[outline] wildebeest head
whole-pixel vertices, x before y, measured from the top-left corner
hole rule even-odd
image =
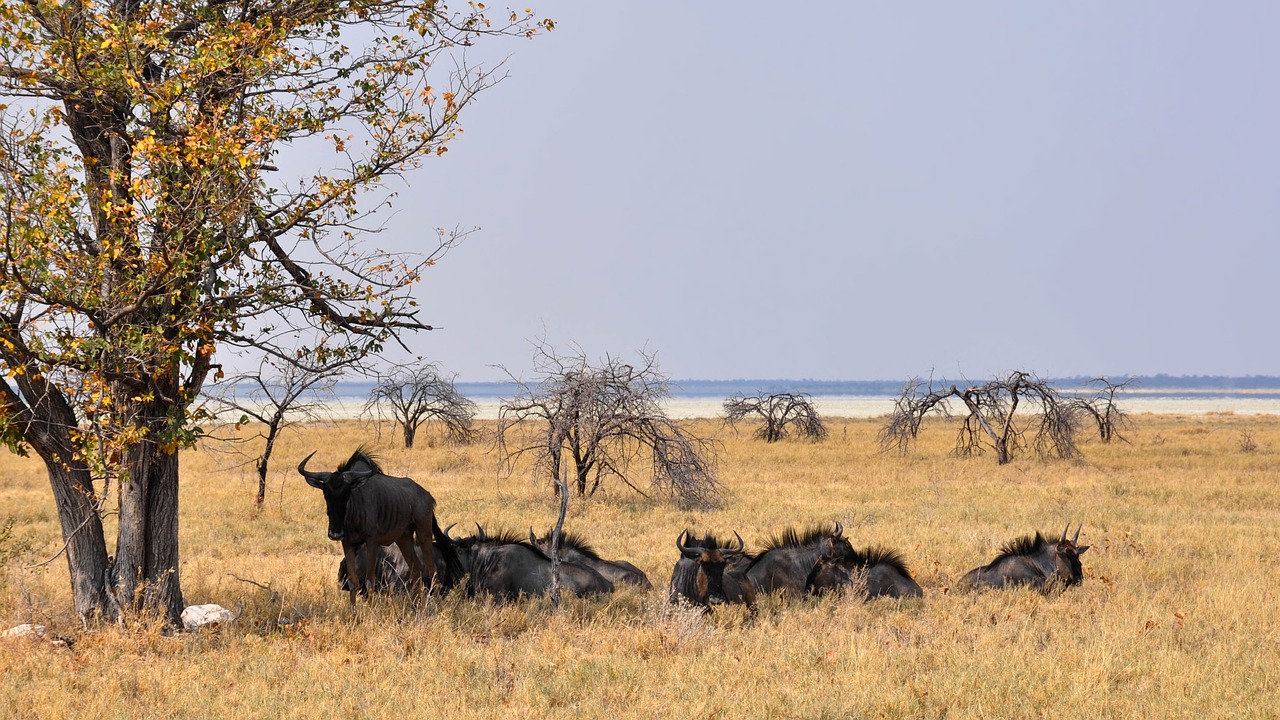
[[[329,539],[336,541],[342,540],[345,532],[345,519],[352,492],[358,488],[380,470],[370,457],[360,450],[334,472],[319,472],[306,470],[305,465],[315,453],[314,451],[300,462],[298,469],[309,485],[322,490],[326,504],[326,509],[329,522],[328,535]]]
[[[734,533],[737,540],[737,547],[722,547],[711,535],[705,535],[701,540],[695,539],[686,529],[676,540],[683,560],[694,563],[692,577],[685,581],[689,586],[672,589],[698,605],[708,606],[734,602],[746,602],[750,605],[753,598],[744,598],[744,590],[750,590],[750,584],[739,578],[726,573],[726,567],[744,553],[744,542],[738,533]]]
[[[1064,528],[1063,532],[1055,547],[1055,564],[1057,577],[1068,586],[1080,584],[1083,579],[1083,571],[1080,556],[1090,548],[1090,546],[1077,544],[1082,525],[1080,524],[1071,540],[1066,537],[1069,526],[1069,522]]]

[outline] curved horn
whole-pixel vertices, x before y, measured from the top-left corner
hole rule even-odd
[[[1069,529],[1069,521],[1064,528],[1060,541],[1061,542],[1065,542],[1067,537],[1067,533]]]
[[[450,530],[458,523],[454,523],[447,526],[444,530],[444,535],[451,540],[455,540],[455,538],[450,534]]]
[[[735,551],[737,552],[741,552],[744,550],[745,544],[743,540],[736,530],[734,532],[736,538],[738,542],[738,546]]]
[[[833,535],[835,537],[842,537],[843,527],[841,522],[837,521],[835,527]]]
[[[535,533],[532,527],[530,525],[529,532],[529,538],[530,544],[537,544],[537,541]]]
[[[685,538],[688,533],[688,529],[683,530],[677,538],[677,547],[683,552],[686,548],[685,542]]]
[[[1078,526],[1071,543],[1075,544],[1078,540],[1079,535],[1082,528],[1082,521]]]
[[[476,522],[477,532],[477,540],[487,540],[488,538],[485,532],[478,522]]]
[[[300,462],[298,466],[298,471],[304,478],[308,484],[314,487],[323,489],[325,483],[331,474],[322,472],[313,472],[305,469],[305,465],[317,451],[313,451]]]

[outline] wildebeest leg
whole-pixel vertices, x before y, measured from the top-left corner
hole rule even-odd
[[[379,544],[371,538],[364,543],[364,564],[365,572],[360,584],[359,592],[367,598],[370,591],[377,588],[378,556]]]
[[[421,556],[426,566],[423,570],[423,581],[429,592],[436,589],[439,582],[437,566],[434,550],[432,534],[415,529],[415,536],[421,549]]]
[[[354,606],[357,591],[363,588],[364,579],[363,574],[358,573],[356,547],[345,538],[342,543],[347,571],[348,582],[350,589],[350,603]]]
[[[407,532],[395,541],[409,567],[408,588],[411,593],[416,592],[423,574],[421,562],[414,546],[414,536]]]

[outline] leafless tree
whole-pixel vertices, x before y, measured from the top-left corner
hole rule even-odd
[[[1023,371],[1014,371],[1006,376],[962,388],[954,384],[946,388],[935,388],[932,383],[913,378],[907,382],[879,435],[881,446],[905,451],[917,438],[924,417],[930,413],[951,416],[949,401],[953,398],[962,402],[967,410],[956,439],[955,454],[962,456],[978,454],[988,447],[994,450],[999,464],[1006,464],[1023,445],[1024,430],[1032,429],[1019,424],[1016,412],[1024,402],[1036,408],[1039,418],[1034,428],[1032,445],[1041,456],[1074,457],[1078,451],[1074,440],[1078,415],[1072,404],[1047,382]]]
[[[700,438],[666,416],[659,403],[670,396],[668,379],[658,371],[655,355],[642,352],[639,366],[610,357],[598,364],[590,363],[581,349],[564,355],[542,342],[535,348],[535,370],[541,379],[532,386],[516,379],[519,394],[500,406],[497,442],[503,469],[512,473],[515,461],[526,454],[534,456],[537,467],[553,484],[560,478],[562,466],[569,464],[570,484],[580,497],[594,494],[610,476],[647,497],[636,478],[639,465],[647,464],[651,490],[664,492],[690,506],[710,507],[719,499],[720,489],[716,476],[716,448],[712,440]]]
[[[437,363],[424,363],[412,366],[402,366],[378,380],[371,392],[365,407],[366,411],[380,413],[385,409],[402,429],[404,446],[412,449],[417,432],[424,423],[437,422],[442,425],[449,441],[463,444],[471,442],[475,436],[473,421],[477,411],[477,405],[457,391],[453,378],[441,376]]]
[[[748,417],[758,416],[764,423],[756,432],[754,436],[769,442],[775,442],[787,437],[790,431],[816,442],[828,437],[828,430],[819,416],[813,404],[812,397],[806,393],[763,393],[754,396],[736,395],[723,402],[727,423],[734,424]]]
[[[1115,403],[1116,395],[1134,384],[1137,378],[1129,378],[1121,382],[1114,382],[1104,377],[1099,377],[1085,383],[1098,388],[1092,397],[1075,397],[1071,402],[1074,409],[1092,419],[1096,425],[1101,439],[1105,444],[1117,439],[1128,442],[1118,431],[1132,427],[1132,419]]]
[[[248,437],[212,435],[216,439],[225,439],[253,464],[259,477],[255,504],[260,506],[264,503],[270,459],[276,442],[282,431],[299,419],[319,419],[338,379],[347,370],[347,362],[311,369],[294,364],[264,359],[256,372],[235,375],[208,387],[202,393],[205,401],[201,409],[216,418],[239,414],[230,425],[237,428],[257,421],[262,426]],[[257,449],[247,451],[240,448],[250,443]]]

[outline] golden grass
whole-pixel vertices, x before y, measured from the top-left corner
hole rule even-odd
[[[697,421],[699,431],[723,438],[722,476],[730,499],[716,512],[684,511],[616,489],[607,498],[573,502],[569,526],[592,539],[604,555],[630,559],[647,572],[659,589],[569,603],[558,616],[541,600],[499,606],[456,596],[424,601],[380,600],[351,609],[334,582],[339,549],[326,539],[322,497],[291,471],[298,458],[319,447],[313,467],[332,467],[372,432],[353,424],[308,427],[283,439],[265,508],[253,511],[255,480],[246,469],[223,470],[232,458],[202,448],[183,455],[181,572],[188,603],[217,602],[241,614],[221,631],[167,636],[148,624],[82,633],[71,610],[64,560],[33,571],[22,568],[56,553],[61,541],[46,478],[38,461],[4,457],[0,525],[13,518],[12,535],[0,549],[0,628],[36,621],[77,640],[70,651],[45,641],[0,640],[0,716],[49,718],[254,717],[786,717],[1274,717],[1280,714],[1280,417],[1211,416],[1139,416],[1129,444],[1088,443],[1083,462],[960,460],[948,456],[952,434],[939,424],[926,428],[925,444],[905,458],[876,452],[877,421],[834,419],[829,442],[765,444],[711,421]],[[708,617],[664,603],[680,529],[738,530],[751,546],[787,525],[841,520],[855,545],[886,544],[903,550],[927,596],[921,602],[765,599],[754,622],[735,610]],[[385,430],[375,444],[389,472],[411,476],[433,491],[444,521],[543,530],[555,516],[549,493],[526,478],[499,479],[486,446],[395,448],[396,434]],[[1068,520],[1084,522],[1086,582],[1062,595],[1046,597],[1024,590],[961,595],[949,589],[962,572],[989,560],[1003,542],[1036,529],[1057,533]],[[279,597],[239,578],[271,586]]]

